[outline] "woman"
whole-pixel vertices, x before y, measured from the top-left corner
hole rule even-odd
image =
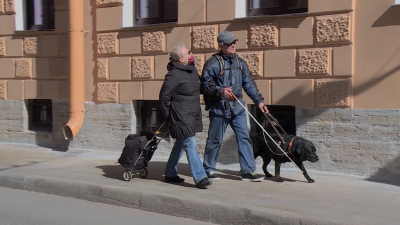
[[[164,82],[159,95],[160,100],[164,117],[169,123],[169,130],[171,135],[176,141],[170,155],[165,171],[165,182],[177,183],[185,181],[177,175],[177,170],[176,166],[184,150],[186,153],[189,165],[197,188],[204,188],[212,184],[208,179],[197,152],[196,144],[195,132],[201,132],[203,128],[200,104],[200,82],[199,75],[194,65],[194,57],[182,43],[174,48],[170,54],[170,61],[167,67],[169,72],[166,74]]]

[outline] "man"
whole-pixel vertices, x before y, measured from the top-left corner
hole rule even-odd
[[[239,161],[241,168],[242,181],[261,181],[263,178],[255,173],[256,166],[253,154],[252,145],[247,128],[247,121],[245,109],[232,98],[231,93],[235,95],[243,105],[245,105],[242,99],[242,88],[264,114],[269,112],[267,108],[264,104],[264,100],[262,96],[259,92],[246,62],[236,55],[236,42],[238,41],[231,32],[223,31],[218,35],[217,39],[220,50],[221,51],[206,61],[201,78],[202,84],[202,89],[206,103],[206,110],[210,110],[209,114],[210,122],[208,136],[205,149],[203,164],[207,175],[209,179],[219,179],[219,177],[213,173],[215,169],[218,155],[221,147],[222,140],[228,124],[231,126],[235,133],[239,152]]]

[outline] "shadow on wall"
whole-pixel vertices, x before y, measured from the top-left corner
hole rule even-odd
[[[391,162],[387,164],[384,168],[379,169],[376,173],[367,179],[366,180],[375,182],[384,183],[392,185],[400,186],[400,175],[398,172],[400,169],[400,156],[399,156]],[[392,171],[394,170],[395,172]]]
[[[399,18],[400,10],[400,6],[392,6],[373,23],[372,27],[380,27],[387,26],[400,25],[400,16]]]

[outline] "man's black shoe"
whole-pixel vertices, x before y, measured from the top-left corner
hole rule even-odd
[[[200,182],[196,183],[196,187],[201,189],[205,189],[207,185],[208,186],[212,184],[212,182],[207,178],[203,178]]]
[[[260,182],[263,178],[263,177],[254,173],[254,171],[250,172],[252,173],[249,173],[242,175],[242,181],[247,181]]]
[[[184,179],[179,177],[180,176],[170,177],[165,176],[165,182],[170,183],[179,183],[184,182]]]
[[[216,180],[220,179],[220,177],[212,173],[208,172],[206,172],[208,179],[212,180]]]

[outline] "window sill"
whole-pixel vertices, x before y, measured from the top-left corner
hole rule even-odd
[[[288,18],[302,16],[307,16],[311,14],[307,12],[303,12],[301,13],[293,13],[289,14],[273,15],[267,15],[253,16],[249,16],[237,18],[234,18],[234,20],[242,20],[255,19],[272,18]]]
[[[55,30],[16,30],[15,33],[17,35],[28,35],[45,34],[54,34]]]
[[[400,6],[399,2],[398,4],[393,4],[389,7],[400,7]]]

